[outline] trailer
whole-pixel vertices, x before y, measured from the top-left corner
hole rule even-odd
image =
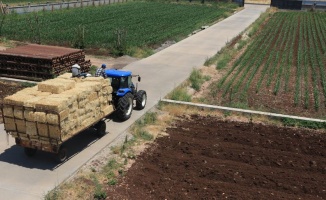
[[[63,144],[72,137],[89,128],[94,128],[99,136],[105,135],[106,129],[105,117],[114,112],[114,106],[112,100],[112,88],[109,80],[101,77],[90,77],[86,79],[72,78],[70,73],[39,83],[36,87],[26,88],[12,95],[5,98],[2,107],[3,119],[5,131],[14,138],[17,145],[24,147],[24,151],[27,156],[33,156],[37,150],[55,153],[57,162],[63,162],[67,157],[67,147]]]
[[[106,125],[105,120],[107,116],[114,112],[123,121],[130,118],[133,109],[141,110],[145,107],[147,100],[147,93],[143,90],[138,90],[138,84],[132,83],[132,77],[137,77],[139,83],[141,79],[139,75],[132,75],[131,71],[111,70],[106,70],[107,79],[100,77],[72,78],[72,74],[68,73],[61,75],[54,79],[50,79],[39,83],[35,86],[30,88],[26,88],[12,95],[5,98],[2,107],[2,113],[5,131],[14,138],[17,145],[24,147],[24,151],[27,156],[32,156],[39,150],[54,153],[58,162],[62,162],[66,160],[67,156],[67,147],[63,144],[69,139],[83,131],[90,128],[94,128],[100,137],[106,135]]]

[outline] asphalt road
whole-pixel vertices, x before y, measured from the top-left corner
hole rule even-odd
[[[217,53],[226,43],[241,32],[259,17],[259,15],[267,9],[267,6],[257,5],[246,5],[244,10],[204,30],[145,59],[133,63],[125,67],[126,70],[131,70],[135,74],[140,74],[142,78],[139,88],[146,90],[148,95],[148,102],[146,108],[141,111],[134,111],[132,117],[127,121],[122,123],[110,121],[107,122],[107,131],[110,133],[99,140],[92,134],[86,132],[78,135],[71,140],[66,144],[70,149],[69,158],[65,163],[58,165],[54,162],[51,154],[43,152],[39,152],[32,158],[27,158],[23,152],[22,148],[14,145],[14,141],[11,137],[7,137],[2,125],[0,125],[0,200],[9,200],[29,200],[42,199],[47,192],[75,173],[79,168],[116,139],[123,136],[130,125],[147,111],[157,104],[170,91],[189,77],[192,69],[202,66],[206,59]]]

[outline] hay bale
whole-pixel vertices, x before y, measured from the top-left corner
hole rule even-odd
[[[90,102],[94,100],[98,99],[98,93],[96,92],[91,92],[88,97],[88,101],[90,101]]]
[[[76,84],[76,88],[84,88],[88,90],[89,91],[95,91],[97,92],[101,90],[102,88],[102,84],[100,82],[94,81],[83,81],[85,82],[81,82]]]
[[[24,112],[24,119],[28,121],[35,121],[34,113],[33,109],[25,109]]]
[[[109,105],[107,106],[102,109],[101,108],[102,117],[105,117],[113,112],[114,110],[112,105]]]
[[[23,107],[21,107],[15,106],[14,109],[14,117],[18,118],[19,119],[24,119],[24,116]]]
[[[41,123],[37,123],[38,135],[41,136],[46,137],[50,136],[47,134],[49,133],[48,130],[48,125],[46,124]]]
[[[26,94],[25,95],[23,94],[13,94],[15,95],[8,96],[4,98],[4,104],[19,106],[23,106],[25,100],[33,98],[34,96]]]
[[[50,138],[56,139],[60,139],[61,135],[60,127],[58,126],[52,125],[47,126],[49,127],[49,134]]]
[[[15,122],[13,118],[4,117],[4,126],[6,131],[17,131]]]
[[[87,106],[85,105],[89,103],[88,99],[84,99],[78,102],[78,109],[83,109]]]
[[[23,104],[25,108],[35,108],[35,106],[36,102],[37,102],[43,99],[44,98],[46,97],[43,96],[38,96],[34,97],[30,99],[25,100]]]
[[[17,127],[17,131],[20,133],[26,133],[26,124],[25,120],[15,119],[16,127]]]
[[[110,79],[105,79],[102,77],[88,77],[84,79],[82,79],[82,82],[97,82],[101,84],[103,86],[107,85],[111,85],[111,83]]]
[[[16,94],[21,95],[19,94],[25,95],[29,95],[36,96],[40,93],[42,92],[38,91],[38,87],[36,86],[32,87],[25,88],[17,92]]]
[[[67,105],[68,100],[67,99],[53,98],[46,98],[46,101],[42,99],[42,100],[36,102],[35,107],[38,111],[48,111],[58,113],[62,111],[66,108],[68,104]]]
[[[53,93],[47,92],[40,92],[40,93],[36,95],[39,97],[47,97]]]
[[[51,79],[51,80],[44,81],[38,84],[38,90],[44,92],[49,92],[54,94],[58,94],[70,89],[74,88],[75,86],[75,82],[74,80],[60,79],[60,81],[59,81],[55,79]]]
[[[18,132],[10,132],[10,134],[11,136],[16,138],[17,137],[19,136]]]
[[[24,135],[20,134],[19,137],[21,140],[24,140],[27,141],[25,140],[29,141],[30,140],[28,135],[22,134]]]
[[[12,106],[8,105],[4,105],[3,110],[3,115],[6,117],[14,117],[13,108]]]
[[[59,125],[61,120],[62,121],[65,120],[67,117],[68,119],[69,113],[69,109],[66,109],[62,111],[58,114],[54,114],[50,113],[46,114],[46,119],[47,123],[55,125]]]
[[[71,105],[72,104],[76,101],[77,101],[77,96],[72,94],[68,91],[71,91],[70,90],[66,91],[60,94],[53,94],[48,97],[48,98],[52,98],[65,99],[67,100],[67,105]]]
[[[50,114],[46,114],[46,122],[50,124],[58,125],[59,123],[59,116],[57,114],[53,114],[49,113]]]
[[[37,135],[37,127],[36,122],[32,122],[26,121],[26,134],[31,136],[36,135]]]
[[[34,121],[37,122],[46,123],[47,121],[46,113],[44,112],[34,112]]]
[[[66,79],[70,80],[72,77],[72,73],[65,73],[61,75],[56,78],[65,79]]]

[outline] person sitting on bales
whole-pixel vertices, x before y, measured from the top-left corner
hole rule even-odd
[[[95,77],[99,77],[102,76],[103,78],[107,78],[106,71],[105,73],[106,65],[104,64],[102,64],[101,68],[98,68],[95,74]]]
[[[80,68],[81,67],[77,64],[74,64],[72,67],[72,77],[84,77],[84,79],[87,75],[87,73],[81,73]]]

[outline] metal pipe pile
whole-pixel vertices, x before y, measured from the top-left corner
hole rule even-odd
[[[14,78],[38,81],[40,81],[53,78],[67,72],[71,72],[71,67],[75,64],[79,64],[81,68],[81,72],[89,72],[91,64],[89,60],[85,60],[85,53],[83,50],[77,49],[43,45],[30,44],[28,45],[20,46],[2,51],[0,51],[0,76]]]

